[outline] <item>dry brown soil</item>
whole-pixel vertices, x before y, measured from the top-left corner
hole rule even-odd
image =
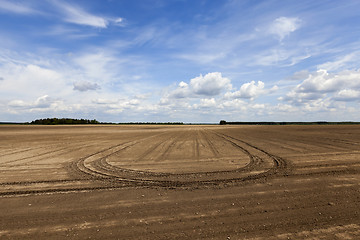
[[[0,239],[360,239],[360,125],[294,126],[165,126],[150,125],[130,126],[39,126],[1,125],[0,130]]]

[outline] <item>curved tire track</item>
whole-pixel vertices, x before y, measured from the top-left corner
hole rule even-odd
[[[108,163],[107,158],[124,150],[142,142],[150,140],[163,134],[158,134],[139,140],[131,141],[110,146],[71,163],[68,168],[73,175],[75,179],[67,180],[43,181],[4,183],[1,185],[22,185],[42,183],[53,184],[64,182],[88,181],[100,184],[100,186],[69,187],[55,188],[48,187],[48,189],[34,190],[25,190],[0,192],[0,196],[24,195],[33,194],[44,194],[77,191],[90,191],[130,187],[149,187],[182,188],[217,187],[227,185],[251,182],[265,179],[275,175],[287,175],[288,163],[283,159],[240,139],[227,135],[208,130],[203,130],[202,134],[197,133],[195,140],[198,144],[199,136],[206,141],[213,154],[219,153],[212,141],[215,137],[227,142],[247,155],[250,160],[246,166],[233,170],[201,172],[181,173],[174,173],[142,171],[117,167]],[[164,153],[166,157],[172,148],[176,145],[176,137],[172,142],[168,143]],[[156,149],[159,145],[164,143],[164,141],[160,141],[147,150],[145,155],[150,153]]]
[[[148,186],[181,187],[188,187],[209,185],[216,185],[221,183],[238,182],[243,182],[249,180],[255,180],[261,178],[265,178],[275,174],[284,173],[287,168],[287,162],[281,158],[273,155],[265,151],[242,140],[234,138],[227,135],[211,132],[202,135],[208,142],[210,134],[214,134],[228,142],[245,153],[249,158],[249,162],[245,167],[226,171],[201,172],[183,173],[158,173],[121,168],[111,165],[106,161],[107,157],[119,152],[128,147],[131,147],[134,143],[116,145],[102,151],[93,154],[84,159],[79,160],[76,165],[79,170],[96,179],[133,183],[137,186],[141,185]],[[173,139],[168,146],[167,151],[175,144]],[[265,163],[269,164],[270,160],[273,164],[269,169]],[[149,149],[152,151],[163,141]],[[252,152],[258,152],[258,154],[250,153]],[[210,146],[215,147],[210,142]],[[225,176],[230,173],[229,177]],[[239,174],[238,178],[235,174]]]

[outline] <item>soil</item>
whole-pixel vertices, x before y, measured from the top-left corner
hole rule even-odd
[[[360,239],[360,125],[293,126],[233,126],[203,125],[199,126],[123,125],[42,126],[24,125],[0,125],[0,239],[230,239]]]

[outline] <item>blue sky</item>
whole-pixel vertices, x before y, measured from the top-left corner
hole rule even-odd
[[[356,0],[336,1],[312,1],[178,0],[89,1],[85,0],[70,1],[50,0],[0,0],[0,121],[31,121],[38,118],[53,117],[94,118],[100,121],[127,122],[131,121],[162,122],[174,121],[191,122],[247,121],[360,121],[360,2]]]

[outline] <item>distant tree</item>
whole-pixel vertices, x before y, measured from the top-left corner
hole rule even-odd
[[[221,120],[219,124],[222,125],[226,125],[226,121],[225,120]]]

